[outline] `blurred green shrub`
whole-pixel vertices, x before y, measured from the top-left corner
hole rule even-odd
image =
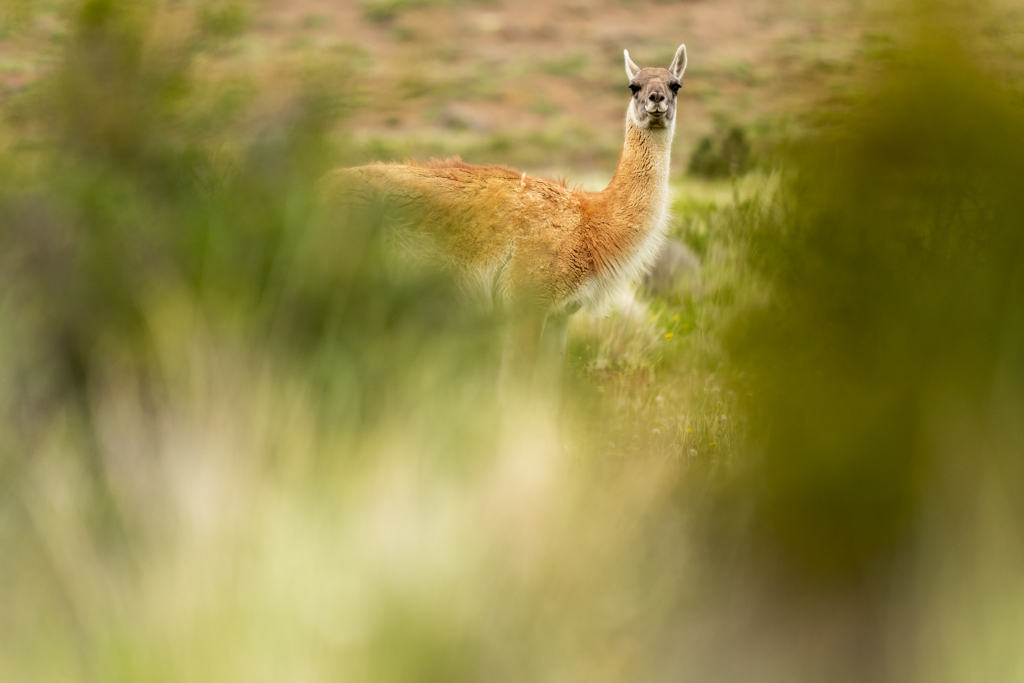
[[[706,178],[721,178],[741,176],[748,172],[751,166],[751,149],[745,133],[741,127],[733,127],[718,139],[712,136],[704,136],[692,153],[688,165],[688,173],[694,176]]]
[[[414,8],[436,5],[451,5],[456,0],[362,0],[363,13],[366,18],[375,22],[388,22],[393,20],[405,11]]]
[[[244,4],[237,2],[216,2],[202,5],[199,14],[200,29],[205,33],[219,37],[231,37],[241,34],[245,29],[249,20],[248,8]]]
[[[146,368],[152,344],[147,317],[159,300],[174,295],[192,302],[215,324],[275,347],[280,358],[300,363],[321,363],[329,348],[367,378],[368,396],[384,396],[390,379],[405,381],[386,349],[395,344],[394,357],[416,360],[409,348],[427,347],[456,315],[450,283],[433,273],[397,269],[379,240],[373,215],[347,221],[317,212],[316,181],[327,168],[346,160],[345,138],[336,134],[352,105],[343,95],[351,78],[347,53],[330,53],[295,66],[289,83],[223,85],[196,73],[197,57],[209,47],[208,6],[87,0],[70,17],[68,37],[52,73],[19,107],[25,113],[18,124],[39,140],[31,150],[11,151],[1,164],[8,180],[0,194],[2,269],[14,289],[27,297],[17,307],[31,323],[33,348],[39,352],[51,388],[34,392],[50,401],[87,393],[93,379],[115,355]],[[192,25],[192,30],[167,30],[171,20]]]
[[[813,568],[842,573],[862,569],[884,557],[906,533],[917,512],[921,489],[949,467],[979,474],[991,467],[1016,477],[1021,463],[993,445],[992,418],[1024,398],[1024,304],[1024,197],[1018,182],[1024,175],[1024,117],[1016,100],[987,74],[976,70],[955,42],[932,37],[888,66],[875,96],[795,155],[795,174],[782,200],[785,209],[750,222],[744,229],[749,267],[771,299],[735,317],[730,349],[754,379],[748,406],[754,425],[750,449],[762,457],[764,516],[773,530]],[[970,498],[972,475],[962,478],[962,496]]]

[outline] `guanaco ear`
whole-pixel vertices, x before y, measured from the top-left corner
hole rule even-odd
[[[628,77],[631,82],[639,72],[640,68],[629,58],[628,50],[624,50],[625,64],[626,72]]]
[[[685,45],[681,45],[678,49],[672,62],[668,70],[677,78],[681,79],[687,65],[687,57]]]

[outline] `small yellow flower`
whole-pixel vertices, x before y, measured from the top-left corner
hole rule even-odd
[[[680,319],[680,315],[679,314],[675,314],[672,318],[673,321],[677,321],[677,323]]]
[[[717,442],[713,441],[709,443],[709,446],[716,446],[718,445]]]
[[[674,336],[674,334],[670,332],[664,335],[665,339],[672,339]]]
[[[687,428],[686,430],[686,434],[687,432],[688,434],[692,432],[692,430],[691,428]]]

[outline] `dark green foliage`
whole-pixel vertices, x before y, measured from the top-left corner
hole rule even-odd
[[[714,137],[708,136],[702,138],[697,147],[692,153],[687,171],[692,175],[707,178],[724,178],[744,175],[751,167],[751,152],[749,143],[742,128],[733,127],[716,141]]]
[[[454,317],[452,285],[435,273],[403,271],[408,277],[396,277],[373,217],[342,218],[317,213],[316,185],[324,170],[345,160],[345,148],[329,138],[350,108],[343,96],[348,76],[345,62],[306,67],[297,77],[301,85],[283,110],[255,127],[245,121],[246,94],[207,100],[196,95],[200,87],[193,70],[194,58],[210,43],[190,40],[157,50],[150,44],[154,27],[147,6],[92,0],[80,8],[62,57],[31,107],[39,107],[24,125],[33,125],[43,145],[31,158],[12,154],[4,166],[13,175],[0,197],[0,268],[23,298],[12,300],[33,319],[31,346],[48,373],[49,388],[35,392],[44,403],[86,393],[112,354],[145,368],[150,358],[149,317],[161,298],[178,295],[198,307],[214,326],[232,329],[298,363],[320,363],[325,354],[352,364],[378,400],[388,393],[385,376],[400,380],[393,357],[415,361],[410,349],[427,345]],[[199,6],[198,26],[210,30],[210,8]],[[461,335],[474,343],[478,320],[469,319]]]
[[[487,4],[493,0],[362,0],[363,11],[366,18],[374,22],[385,23],[393,21],[404,12],[411,9],[434,6],[449,6],[461,4]]]
[[[969,68],[965,57],[949,42],[916,50],[902,67],[894,67],[881,91],[860,113],[804,149],[780,219],[749,226],[749,264],[771,293],[771,304],[738,317],[731,348],[755,379],[749,407],[754,423],[752,450],[763,454],[764,513],[776,532],[814,566],[845,572],[877,561],[909,530],[924,484],[950,468],[949,456],[972,461],[972,470],[1018,471],[1018,464],[987,439],[1009,427],[990,421],[1024,400],[1024,336],[1024,195],[1018,187],[1024,172],[1024,116],[999,85]],[[954,454],[943,444],[966,437],[971,444]],[[972,486],[969,476],[960,482],[965,496]]]
[[[221,38],[236,36],[243,32],[249,20],[247,9],[243,4],[236,2],[216,2],[203,5],[199,16],[201,29],[204,33]]]

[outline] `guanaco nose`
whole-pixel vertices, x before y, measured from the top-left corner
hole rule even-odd
[[[653,102],[658,103],[662,102],[666,98],[663,94],[659,92],[652,92],[649,99]]]

